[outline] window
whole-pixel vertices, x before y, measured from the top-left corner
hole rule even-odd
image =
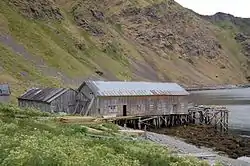
[[[116,109],[116,106],[108,106],[110,110],[111,109]]]
[[[141,109],[141,105],[137,105],[137,110],[140,111]]]
[[[109,106],[108,107],[110,113],[117,112],[117,106],[113,105]]]

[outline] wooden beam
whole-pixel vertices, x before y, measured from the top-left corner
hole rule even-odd
[[[92,97],[90,104],[89,104],[84,116],[87,116],[94,102],[95,98],[96,97]]]

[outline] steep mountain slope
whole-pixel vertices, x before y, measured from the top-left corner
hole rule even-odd
[[[205,19],[224,29],[228,30],[232,32],[234,36],[234,38],[242,47],[242,53],[248,57],[250,57],[250,18],[246,18],[234,17],[233,15],[222,13],[219,12],[214,15],[210,16],[201,16]]]
[[[61,86],[76,86],[84,79],[91,77],[113,80],[119,79],[129,80],[175,81],[184,85],[205,84],[242,83],[247,81],[247,58],[240,52],[241,47],[232,36],[229,31],[221,29],[179,5],[174,0],[159,0],[155,1],[145,0],[137,0],[133,1],[127,0],[42,0],[1,0],[0,5],[0,82],[10,82],[14,88],[14,94],[18,95],[27,87],[40,85]]]

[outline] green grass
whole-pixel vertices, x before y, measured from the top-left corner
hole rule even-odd
[[[0,1],[0,7],[1,13],[7,18],[9,30],[13,36],[29,50],[33,55],[41,57],[46,61],[48,65],[52,66],[60,70],[65,73],[69,76],[81,75],[89,71],[86,67],[73,56],[71,54],[75,55],[76,51],[72,45],[72,40],[65,33],[65,32],[58,28],[59,26],[54,27],[53,32],[41,24],[46,24],[46,22],[40,22],[26,19],[22,16],[9,7],[4,1]],[[61,36],[56,36],[56,31],[57,29],[61,34],[62,32],[61,39],[58,38]],[[51,26],[53,27],[53,23]]]
[[[30,62],[29,62],[20,55],[13,52],[13,51],[6,47],[0,44],[0,56],[1,62],[0,60],[0,65],[13,76],[18,79],[24,81],[28,80],[31,82],[36,82],[42,84],[55,86],[59,84],[59,82],[55,79],[53,79],[50,77],[45,76],[35,68],[34,64],[33,64]]]
[[[4,105],[0,104],[0,165],[15,165],[24,166],[35,165],[39,166],[52,165],[81,165],[100,166],[104,165],[115,166],[119,165],[124,166],[137,166],[141,165],[148,166],[203,166],[207,165],[207,164],[190,157],[183,158],[174,156],[166,149],[161,146],[145,141],[140,141],[124,140],[111,134],[112,138],[108,139],[98,139],[87,136],[88,131],[85,128],[78,125],[61,124],[53,119],[41,119],[41,117],[51,116],[51,114],[40,113],[34,110],[23,110],[11,105]],[[110,129],[113,133],[117,132],[117,128],[111,124],[104,124],[103,127]],[[14,117],[12,113],[20,115]],[[18,118],[21,114],[23,118]]]

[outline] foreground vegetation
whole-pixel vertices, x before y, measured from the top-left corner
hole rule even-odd
[[[89,132],[87,127],[75,124],[62,124],[56,121],[50,114],[38,112],[33,110],[23,110],[11,105],[0,105],[0,165],[38,165],[89,165],[93,166],[110,165],[122,165],[126,166],[131,165],[154,165],[161,166],[173,165],[192,166],[207,165],[207,164],[190,157],[184,158],[173,156],[164,148],[150,142],[122,139],[118,136],[118,129],[115,125],[109,124],[102,125],[103,132],[98,135],[104,135],[107,137],[101,138],[93,138],[88,135]],[[101,129],[101,127],[96,126],[96,128]],[[104,130],[104,128],[108,129],[110,130]]]

